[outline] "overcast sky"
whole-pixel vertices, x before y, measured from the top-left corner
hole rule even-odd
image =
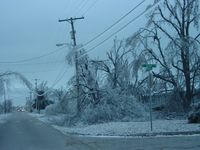
[[[77,40],[77,44],[84,44],[96,35],[103,31],[131,9],[143,0],[0,0],[0,49],[1,53],[0,58],[0,72],[9,71],[16,71],[26,76],[32,83],[35,78],[41,79],[39,81],[47,80],[50,87],[55,83],[55,87],[65,86],[67,81],[73,73],[73,67],[68,66],[65,62],[65,56],[68,51],[67,47],[51,55],[30,61],[28,61],[21,63],[2,63],[5,62],[9,62],[18,61],[35,57],[48,53],[57,49],[56,44],[65,42],[70,43],[71,41],[69,33],[71,30],[70,24],[66,22],[60,23],[58,21],[59,19],[63,19],[71,17],[80,17],[84,15],[85,19],[76,21],[75,24]],[[86,50],[91,48],[100,42],[112,33],[121,27],[136,16],[145,9],[147,5],[151,4],[153,0],[146,0],[143,4],[125,19],[106,34],[86,47],[85,48]],[[145,16],[142,16],[132,24],[131,24],[123,31],[116,35],[119,39],[123,39],[131,35],[140,27],[144,26],[145,22]],[[93,50],[89,55],[94,58],[104,58],[106,51],[112,47],[113,42],[113,38],[112,38],[99,47]],[[22,98],[15,100],[15,105],[24,101],[24,97],[28,95],[28,89],[24,92],[18,93]],[[17,82],[13,81],[13,91],[23,87]],[[57,84],[56,79],[60,79],[65,71],[67,70],[67,72],[62,79]],[[9,94],[11,98],[16,96],[17,94],[13,96],[10,92]]]

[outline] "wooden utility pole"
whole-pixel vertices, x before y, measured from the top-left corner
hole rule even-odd
[[[75,33],[76,33],[74,26],[74,21],[77,20],[84,19],[84,17],[74,18],[70,17],[72,18],[61,20],[58,21],[61,22],[69,22],[71,25],[72,30],[71,33],[71,38],[73,41],[73,47],[75,51],[76,49],[75,54],[75,62],[76,78],[76,82],[77,98],[77,111],[79,114],[80,110],[80,89],[79,85],[80,87],[79,82],[79,71],[78,56],[78,52],[76,48],[76,46],[77,46]]]
[[[34,79],[35,81],[35,92],[38,93],[38,80],[40,79]],[[35,100],[36,108],[37,111],[39,107],[38,108],[38,103],[37,94],[35,98],[36,102]]]

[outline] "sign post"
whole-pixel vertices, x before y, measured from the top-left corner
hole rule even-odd
[[[150,91],[149,89],[150,94],[149,92],[150,96],[150,102],[149,106],[150,112],[150,123],[151,131],[153,131],[153,127],[152,116],[152,93],[153,79],[153,75],[151,71],[153,68],[156,68],[156,64],[143,64],[142,67],[146,69],[147,72],[148,70],[149,76],[148,80],[149,78],[149,87]]]

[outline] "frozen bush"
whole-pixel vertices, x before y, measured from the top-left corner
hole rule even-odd
[[[82,115],[82,118],[85,123],[92,124],[96,123],[107,122],[113,120],[114,120],[114,114],[111,109],[109,105],[105,104],[104,104],[93,106],[91,103],[84,111]]]
[[[61,99],[61,100],[56,102],[53,104],[47,106],[45,110],[45,113],[49,115],[54,115],[59,113],[63,113],[64,114],[68,113],[69,110],[68,105],[68,99]]]
[[[91,104],[87,106],[84,110],[82,114],[82,118],[83,122],[90,124],[100,123],[104,122],[115,121],[124,121],[139,120],[143,119],[147,117],[147,114],[144,105],[143,105],[137,101],[134,97],[130,96],[123,95],[119,94],[120,93],[115,90],[109,90],[111,91],[107,91],[102,97],[102,98],[98,104]]]
[[[55,115],[59,113],[61,113],[61,108],[59,103],[55,103],[55,104],[48,105],[45,110],[45,114],[50,115]]]

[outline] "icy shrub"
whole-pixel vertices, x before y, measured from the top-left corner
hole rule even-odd
[[[59,113],[61,113],[61,107],[59,103],[55,103],[55,104],[48,105],[45,110],[45,114],[50,115],[55,115]]]
[[[85,123],[92,124],[105,122],[114,121],[122,121],[139,120],[143,119],[148,116],[143,105],[137,101],[134,97],[130,96],[122,95],[116,90],[109,90],[111,91],[107,91],[102,97],[102,98],[98,104],[93,104],[87,105],[89,106],[85,108],[82,115],[82,118]]]
[[[54,115],[59,113],[64,114],[68,113],[69,109],[68,107],[68,103],[69,103],[67,98],[62,98],[64,99],[60,99],[60,100],[55,102],[55,103],[50,105],[46,107],[45,112],[46,114],[50,115]]]
[[[200,102],[192,105],[192,109],[188,116],[188,122],[191,123],[200,123]]]
[[[84,111],[82,117],[83,115],[83,120],[85,123],[92,124],[97,123],[106,122],[110,121],[114,119],[114,114],[111,109],[109,105],[103,104],[99,104],[95,106],[94,107],[91,103]]]

